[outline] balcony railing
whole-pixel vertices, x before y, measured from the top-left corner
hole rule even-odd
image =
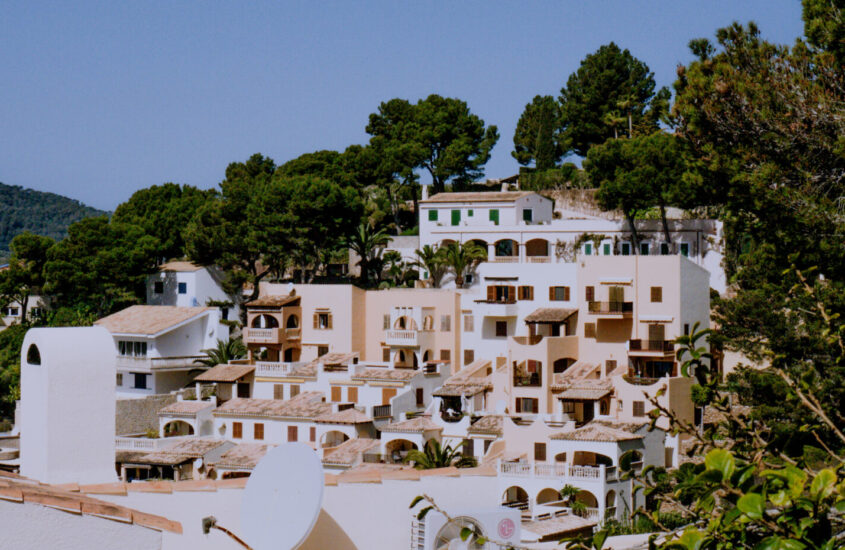
[[[283,338],[283,329],[275,328],[246,328],[244,331],[244,338],[247,343],[263,343],[276,344],[281,342]]]
[[[590,314],[615,314],[630,315],[633,311],[633,302],[609,301],[610,302],[590,301],[588,304],[588,310]]]
[[[549,256],[526,256],[526,259],[527,263],[550,263],[551,260]]]
[[[255,366],[255,376],[276,377],[283,377],[289,375],[293,367],[293,363],[287,362],[278,362],[256,361]]]
[[[207,355],[192,355],[190,356],[162,357],[146,357],[118,356],[116,363],[118,368],[137,371],[144,371],[174,369],[197,368],[197,359],[206,359]]]
[[[373,408],[373,419],[383,419],[392,417],[391,408],[391,404],[375,406]]]
[[[617,481],[617,474],[616,467],[610,466],[577,466],[564,463],[541,463],[519,462],[499,462],[499,471],[500,475],[523,477],[556,478],[566,478],[575,480],[598,481]],[[642,463],[636,463],[631,466],[635,469],[641,468]]]
[[[538,387],[542,386],[541,376],[539,372],[535,373],[521,374],[514,374],[513,382],[514,386],[531,387]]]
[[[519,263],[519,256],[494,256],[489,261],[495,263]]]
[[[631,339],[629,342],[629,351],[644,351],[664,353],[670,353],[674,352],[674,341],[670,340],[658,340],[636,339]]]

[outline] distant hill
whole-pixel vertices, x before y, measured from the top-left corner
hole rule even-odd
[[[58,240],[64,237],[70,224],[84,218],[104,215],[109,213],[85,205],[76,200],[52,193],[36,191],[18,186],[12,186],[0,183],[0,258],[7,258],[9,254],[8,245],[12,238],[21,232],[28,231]]]

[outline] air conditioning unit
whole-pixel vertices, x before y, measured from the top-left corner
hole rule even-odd
[[[520,510],[502,507],[480,509],[446,510],[454,521],[448,522],[446,516],[434,510],[430,511],[421,521],[413,519],[411,531],[411,550],[493,550],[520,543]],[[461,540],[460,533],[464,527],[468,527],[488,540],[484,545],[478,544],[475,536],[470,536],[466,541]]]

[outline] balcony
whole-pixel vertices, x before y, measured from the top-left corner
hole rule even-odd
[[[299,340],[301,336],[301,328],[246,328],[244,331],[244,341],[248,344],[281,344],[290,340]]]
[[[526,256],[526,263],[551,263],[551,258],[548,256]]]
[[[520,462],[500,462],[498,470],[500,475],[512,477],[530,477],[556,479],[567,479],[575,481],[600,482],[619,480],[616,467],[600,465],[596,466],[584,466],[570,465],[566,463],[542,463]],[[642,462],[632,464],[632,468],[637,471],[642,468]]]
[[[421,346],[429,348],[432,343],[433,331],[427,330],[387,330],[385,336],[385,342],[387,346],[394,347],[412,347],[416,348]]]
[[[295,364],[288,362],[277,362],[255,361],[255,376],[272,377],[284,377],[289,376]]]
[[[513,385],[516,387],[541,387],[542,385],[541,377],[539,372],[536,373],[520,374],[515,373],[513,379]]]
[[[628,317],[633,314],[633,302],[607,301],[609,302],[589,301],[588,304],[588,310],[589,314],[609,317],[613,318]]]
[[[519,256],[493,256],[487,260],[492,263],[519,263],[520,259]]]
[[[208,358],[206,355],[192,355],[190,356],[162,357],[144,357],[118,356],[116,363],[117,367],[122,370],[128,370],[136,372],[145,372],[150,373],[154,371],[181,370],[197,368],[196,360]]]
[[[518,308],[516,300],[509,301],[507,300],[492,301],[484,300],[475,300],[477,313],[483,317],[513,317],[517,316]]]
[[[658,340],[636,339],[629,340],[629,354],[646,356],[653,355],[670,355],[674,353],[674,341],[670,340]]]
[[[392,418],[391,405],[387,404],[388,405],[374,406],[372,410],[372,417],[375,419],[388,419]]]

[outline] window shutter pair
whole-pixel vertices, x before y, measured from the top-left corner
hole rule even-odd
[[[390,315],[386,313],[383,317],[383,329],[386,330],[390,329]]]
[[[263,440],[264,438],[264,424],[262,423],[255,423],[254,426],[254,439],[257,440]]]
[[[496,287],[491,285],[487,287],[487,300],[488,302],[492,302],[496,301]]]
[[[240,422],[233,422],[232,427],[232,437],[236,439],[238,439],[242,438],[242,423]]]
[[[512,302],[516,301],[516,288],[513,286],[507,286],[506,289],[507,302]]]
[[[335,386],[331,387],[331,398],[332,402],[340,402],[342,399],[342,388],[339,386]]]
[[[347,390],[347,401],[353,403],[357,403],[358,399],[358,388],[356,387],[348,387]]]
[[[596,323],[585,323],[584,328],[584,333],[585,337],[590,338],[596,338]]]
[[[451,320],[450,315],[441,315],[441,329],[439,329],[443,332],[449,332],[451,329]]]

